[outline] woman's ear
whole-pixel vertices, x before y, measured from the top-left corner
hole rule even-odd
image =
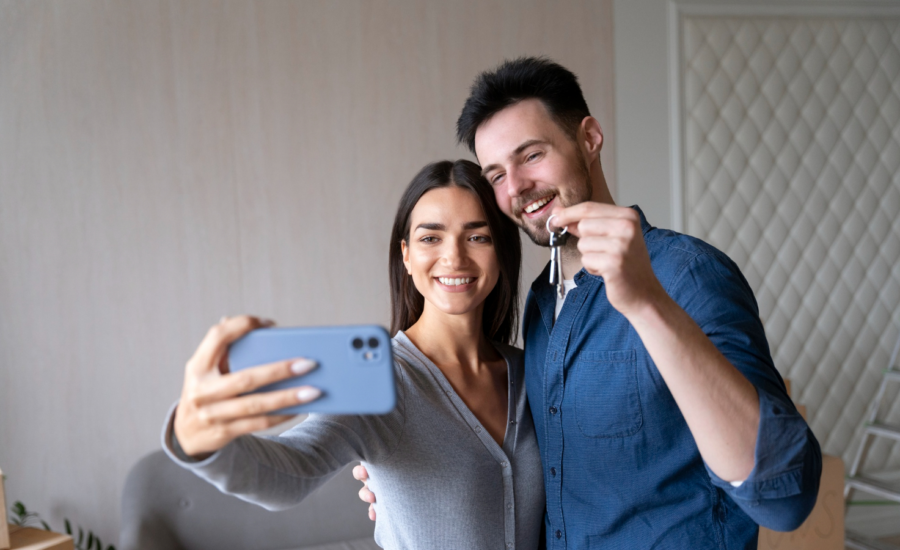
[[[409,259],[409,249],[405,240],[401,240],[401,250],[403,258],[403,262],[409,275],[411,275],[411,267]]]
[[[602,129],[598,121],[593,116],[588,116],[581,121],[580,134],[582,146],[587,157],[590,159],[596,158],[602,148],[603,142],[603,134]]]

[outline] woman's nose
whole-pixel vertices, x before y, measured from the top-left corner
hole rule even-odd
[[[443,256],[444,263],[451,269],[457,269],[465,265],[468,260],[466,249],[463,240],[452,239],[448,239]]]

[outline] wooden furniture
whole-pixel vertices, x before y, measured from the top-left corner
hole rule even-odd
[[[0,470],[0,510],[2,510],[2,517],[0,517],[0,550],[74,550],[73,540],[70,536],[44,530],[8,524],[6,520],[7,507],[2,476],[2,470]]]
[[[844,480],[844,463],[839,457],[823,454],[822,471],[818,496],[815,506],[806,521],[796,531],[786,532],[777,532],[761,527],[759,533],[758,550],[843,550],[845,529],[843,492]],[[806,407],[798,404],[796,406],[801,415],[806,418]],[[784,380],[789,397],[791,394],[790,380]]]
[[[2,517],[0,517],[0,550],[4,550],[10,548],[9,531],[6,520],[6,512],[7,508],[6,504],[2,469],[0,469],[0,511],[2,511]]]

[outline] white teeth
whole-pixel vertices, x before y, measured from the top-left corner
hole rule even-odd
[[[529,213],[533,212],[542,207],[552,200],[555,195],[550,195],[552,196],[545,197],[534,202],[529,205],[525,208],[525,212]]]
[[[464,284],[469,284],[475,279],[470,277],[464,278],[457,278],[439,277],[439,281],[443,284],[450,286],[456,286]]]

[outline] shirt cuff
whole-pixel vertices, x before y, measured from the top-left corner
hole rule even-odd
[[[721,479],[706,466],[712,482],[734,498],[749,501],[756,501],[793,496],[803,492],[803,465],[811,443],[808,426],[792,403],[784,398],[757,387],[760,409],[760,418],[754,457],[754,468],[745,480],[733,482]]]

